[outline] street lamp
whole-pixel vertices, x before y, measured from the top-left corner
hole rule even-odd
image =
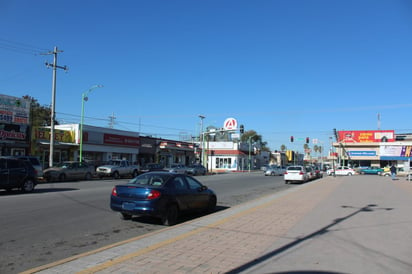
[[[88,99],[87,95],[93,90],[97,88],[101,88],[104,86],[102,85],[95,85],[91,87],[88,90],[83,93],[82,94],[82,104],[81,115],[80,132],[80,136],[79,161],[82,162],[83,141],[83,133],[84,115],[84,104]]]
[[[203,151],[204,147],[203,142],[204,138],[203,133],[203,122],[204,118],[206,118],[205,116],[201,115],[198,116],[201,120],[200,128],[199,141],[201,144],[201,151],[200,158],[200,162],[203,166]]]

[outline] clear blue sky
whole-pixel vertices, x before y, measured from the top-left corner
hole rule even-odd
[[[81,105],[81,94],[97,83],[105,86],[91,92],[85,106],[85,124],[108,127],[110,115],[114,114],[117,129],[136,131],[171,139],[198,134],[200,126],[199,114],[205,115],[204,126],[222,127],[226,118],[233,117],[248,130],[252,129],[258,132],[274,151],[284,144],[289,148],[303,147],[296,142],[290,145],[289,137],[318,139],[327,144],[334,128],[341,130],[373,130],[378,128],[378,113],[380,113],[380,129],[393,129],[398,133],[412,132],[411,118],[412,102],[412,1],[404,0],[266,0],[252,1],[232,0],[142,1],[134,0],[110,1],[0,0],[0,93],[18,97],[28,95],[35,98],[43,105],[51,104],[52,72],[44,63],[53,61],[52,56],[40,54],[52,51],[55,46],[64,51],[58,55],[58,66],[69,66],[69,71],[57,70],[56,117],[62,123],[80,123]]]

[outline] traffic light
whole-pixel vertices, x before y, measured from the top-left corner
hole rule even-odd
[[[310,139],[308,138],[310,137],[306,137],[306,144],[308,144]]]
[[[294,142],[294,137],[292,135],[290,138],[290,142]]]
[[[243,134],[244,132],[244,125],[240,125],[240,133]]]

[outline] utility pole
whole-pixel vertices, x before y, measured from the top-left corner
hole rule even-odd
[[[52,86],[52,93],[51,114],[51,120],[50,139],[50,143],[49,162],[49,167],[53,166],[54,144],[54,139],[55,139],[54,135],[55,117],[55,108],[56,86],[56,76],[57,68],[67,71],[69,69],[65,66],[63,67],[57,65],[57,54],[64,51],[59,51],[55,46],[53,52],[46,53],[46,55],[51,55],[52,53],[54,57],[53,60],[53,64],[51,64],[47,62],[45,63],[47,67],[52,67],[53,69]]]

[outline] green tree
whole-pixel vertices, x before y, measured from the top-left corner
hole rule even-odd
[[[259,142],[261,146],[261,150],[264,151],[270,151],[270,149],[271,148],[267,147],[267,142],[263,141],[261,135],[257,134],[257,132],[253,130],[248,130],[250,131],[246,131],[242,134],[241,139],[242,142],[248,142],[250,137],[251,142]]]
[[[282,151],[286,151],[286,147],[283,143],[280,148],[281,150]]]
[[[34,98],[28,95],[24,95],[23,98],[30,101],[30,114],[31,126],[35,127],[44,126],[50,126],[51,124],[51,110],[50,106],[44,105],[45,106],[40,105],[38,101]],[[59,125],[57,121],[55,121],[55,125]]]

